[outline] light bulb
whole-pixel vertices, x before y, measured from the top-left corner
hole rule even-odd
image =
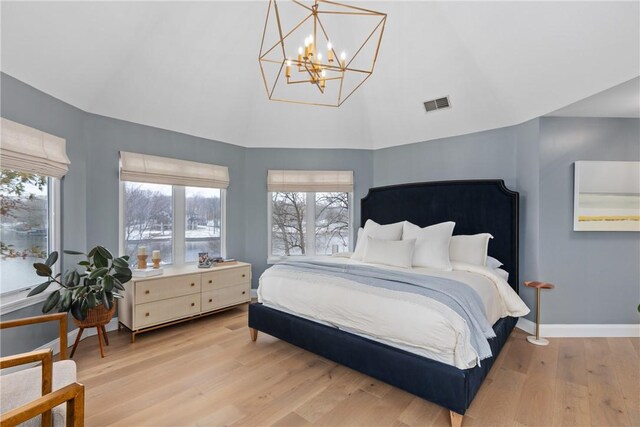
[[[286,65],[289,67],[291,64],[291,60],[289,59],[286,60]]]
[[[342,61],[343,59],[343,62],[346,58],[346,52],[344,51],[342,51],[340,57]]]
[[[302,55],[303,53],[303,48],[300,46],[298,49],[298,55]]]
[[[309,37],[309,42],[310,44],[313,43],[314,39],[312,34],[310,34]]]
[[[317,55],[317,59],[319,63],[322,59],[322,53],[318,52]]]
[[[331,50],[332,49],[332,45],[331,42],[327,42],[327,50]]]
[[[304,42],[304,46],[307,47],[308,47],[310,43],[309,42],[309,38],[307,38],[309,37],[305,38]]]
[[[323,78],[326,77],[326,70],[322,70],[321,75]]]

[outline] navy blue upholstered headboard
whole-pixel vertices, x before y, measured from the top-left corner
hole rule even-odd
[[[491,233],[494,237],[489,244],[489,255],[495,257],[504,264],[503,268],[509,272],[509,284],[517,293],[519,286],[519,271],[518,267],[519,245],[519,194],[506,188],[503,180],[465,180],[463,181],[450,181],[413,183],[372,188],[361,202],[361,216],[362,226],[369,218],[381,224],[387,224],[406,220],[422,227],[446,221],[456,221],[454,235],[464,234]]]

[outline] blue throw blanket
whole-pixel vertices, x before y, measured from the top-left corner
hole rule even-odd
[[[468,325],[471,333],[470,340],[471,344],[478,354],[478,362],[492,356],[491,349],[487,339],[495,337],[495,333],[486,316],[484,306],[478,293],[472,288],[464,283],[446,278],[393,270],[388,270],[365,265],[338,264],[316,261],[288,261],[274,265],[272,269],[300,271],[339,277],[370,286],[417,294],[433,299],[445,305],[457,313]]]

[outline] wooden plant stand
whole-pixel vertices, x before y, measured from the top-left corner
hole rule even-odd
[[[88,328],[95,327],[97,330],[98,341],[101,357],[104,358],[103,343],[102,345],[103,339],[106,346],[109,346],[105,325],[109,323],[115,312],[115,304],[112,304],[111,310],[106,310],[103,305],[101,305],[93,309],[88,310],[87,317],[83,320],[78,320],[72,317],[73,322],[78,326],[79,331],[74,343],[70,356],[72,358],[81,339],[84,330]]]

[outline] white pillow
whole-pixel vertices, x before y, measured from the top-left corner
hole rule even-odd
[[[351,258],[357,260],[363,260],[364,255],[367,244],[368,244],[367,237],[372,237],[381,240],[401,240],[403,227],[403,222],[385,225],[381,225],[371,220],[366,221],[362,234],[358,233],[358,238],[354,252]]]
[[[487,254],[489,241],[493,236],[487,232],[474,235],[459,235],[451,237],[450,246],[450,260],[452,261],[482,266],[486,265]]]
[[[493,270],[495,274],[502,278],[506,281],[508,281],[509,275],[509,273],[503,269],[497,268]]]
[[[410,268],[412,264],[413,255],[416,239],[406,240],[396,240],[398,241],[376,239],[371,237],[367,237],[367,243],[363,260],[368,263],[382,264],[406,268]]]
[[[495,258],[490,256],[487,256],[486,261],[486,266],[491,269],[497,269],[503,265],[504,264]]]
[[[449,246],[453,230],[455,226],[455,222],[445,222],[422,228],[405,220],[403,227],[403,231],[402,240],[416,239],[412,266],[433,268],[442,270],[451,271],[450,255]]]

